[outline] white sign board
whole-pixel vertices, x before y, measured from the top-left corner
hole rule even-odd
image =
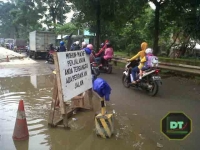
[[[86,54],[84,50],[79,50],[79,51],[59,52],[57,53],[59,66],[60,72],[61,84],[62,88],[63,98],[64,101],[68,101],[72,98],[82,93],[91,88],[92,88],[92,79],[91,68],[90,64],[89,55]]]

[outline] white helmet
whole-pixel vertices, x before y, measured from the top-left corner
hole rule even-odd
[[[84,48],[88,45],[87,44],[86,42],[82,42],[82,48]]]
[[[79,45],[79,41],[74,42],[77,44],[75,45]]]
[[[86,42],[82,42],[82,46],[84,46],[88,44]]]
[[[150,48],[147,48],[145,51],[146,54],[152,54],[153,52],[154,51]]]

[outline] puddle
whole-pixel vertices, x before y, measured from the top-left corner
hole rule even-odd
[[[61,128],[52,128],[48,127],[48,115],[50,108],[52,92],[53,92],[53,75],[47,75],[41,76],[31,75],[33,76],[17,77],[12,77],[0,78],[0,142],[0,146],[2,150],[28,150],[26,149],[33,150],[37,149],[40,150],[74,150],[72,149],[81,150],[109,150],[114,149],[118,150],[122,149],[131,150],[136,149],[146,149],[147,147],[150,149],[155,149],[157,145],[153,142],[149,143],[141,134],[134,134],[134,130],[132,126],[129,122],[129,118],[123,117],[117,118],[117,111],[114,115],[116,119],[114,124],[115,130],[114,136],[110,139],[104,139],[97,137],[95,133],[94,116],[96,111],[99,111],[100,103],[101,102],[93,100],[94,106],[95,111],[78,112],[74,114],[69,123],[71,130],[65,130]],[[13,142],[12,137],[16,116],[18,105],[20,99],[24,100],[25,109],[26,117],[28,125],[29,133],[29,140],[18,142]],[[112,108],[107,107],[109,108],[111,113]]]
[[[11,77],[20,77],[24,76],[39,75],[47,75],[52,73],[52,69],[44,63],[35,63],[19,64],[4,64],[0,63],[0,78]]]
[[[6,149],[12,150],[17,149],[24,150],[28,147],[32,150],[31,145],[38,149],[49,149],[48,143],[47,145],[41,144],[41,141],[47,141],[43,139],[50,139],[46,133],[48,130],[46,122],[48,115],[48,111],[50,106],[52,91],[52,81],[51,83],[52,78],[49,74],[45,76],[32,76],[22,77],[4,78],[0,78],[0,122],[1,120],[0,127],[0,147],[4,150],[8,150]],[[13,142],[12,137],[16,116],[19,100],[24,100],[25,109],[28,126],[30,136],[29,141],[21,142]],[[45,88],[46,89],[41,91],[39,90]]]

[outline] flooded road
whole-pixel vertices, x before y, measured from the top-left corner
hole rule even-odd
[[[62,128],[52,128],[48,126],[48,117],[51,105],[51,99],[53,91],[53,82],[54,78],[52,74],[53,66],[39,61],[39,63],[11,65],[0,65],[0,150],[86,150],[124,150],[156,150],[160,149],[165,150],[198,150],[200,146],[198,139],[200,135],[200,131],[198,127],[200,126],[199,116],[200,110],[199,108],[200,104],[200,89],[199,85],[190,81],[186,81],[179,78],[167,78],[163,79],[163,84],[158,95],[153,98],[138,90],[128,89],[124,88],[121,82],[121,70],[114,70],[114,73],[110,75],[106,74],[101,74],[101,76],[108,81],[112,88],[111,101],[107,102],[107,111],[114,114],[114,126],[115,130],[112,139],[103,139],[96,136],[94,120],[95,113],[100,111],[100,102],[94,97],[93,101],[94,107],[94,111],[90,111],[80,112],[73,115],[69,122],[71,130],[66,130]],[[183,111],[190,116],[193,122],[193,132],[185,141],[170,141],[160,133],[160,119],[170,111]],[[12,136],[17,113],[18,103],[22,98],[24,101],[26,117],[30,136],[28,141],[13,142]]]
[[[132,129],[132,125],[125,123],[127,118],[121,119],[121,123],[116,117],[115,122],[115,126],[116,130],[115,133],[114,138],[108,140],[102,139],[96,136],[95,132],[94,119],[93,120],[96,111],[99,111],[99,102],[95,101],[94,105],[95,111],[81,112],[73,116],[74,120],[70,119],[69,124],[72,130],[65,130],[61,128],[54,128],[48,127],[48,114],[50,109],[51,99],[53,87],[53,75],[45,75],[41,76],[32,75],[34,76],[15,77],[9,78],[11,77],[0,78],[0,83],[0,146],[2,150],[28,150],[26,149],[33,150],[37,149],[40,150],[71,150],[75,149],[79,150],[98,150],[105,149],[105,150],[126,148],[127,150],[135,148],[138,149],[143,145],[143,148],[145,145],[152,146],[148,142],[144,144],[145,139],[142,138],[141,135],[135,135]],[[15,142],[12,140],[12,136],[15,123],[18,104],[20,99],[24,100],[25,110],[28,127],[30,136],[28,141]],[[108,107],[108,111],[113,109]],[[153,144],[154,149],[157,146]]]
[[[43,149],[48,149],[48,142],[49,139],[47,133],[46,133],[48,129],[46,125],[46,119],[48,115],[48,111],[51,100],[52,84],[51,79],[48,75],[46,76],[33,76],[6,78],[1,78],[0,83],[1,90],[0,91],[0,118],[1,122],[0,127],[0,132],[1,136],[0,143],[0,147],[3,147],[3,149],[15,149],[15,145],[12,141],[12,136],[15,123],[16,116],[19,100],[24,100],[25,109],[30,137],[28,147],[34,149],[32,148]],[[23,150],[27,149],[25,145],[24,149],[19,148]],[[27,141],[23,143],[28,144]],[[47,141],[44,141],[45,138]],[[18,145],[21,146],[21,144]]]

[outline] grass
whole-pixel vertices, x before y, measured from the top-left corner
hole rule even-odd
[[[125,57],[128,57],[127,52],[126,52],[117,51],[113,53],[117,56]],[[131,54],[130,56],[132,56]],[[134,55],[134,54],[133,53],[133,55]]]

